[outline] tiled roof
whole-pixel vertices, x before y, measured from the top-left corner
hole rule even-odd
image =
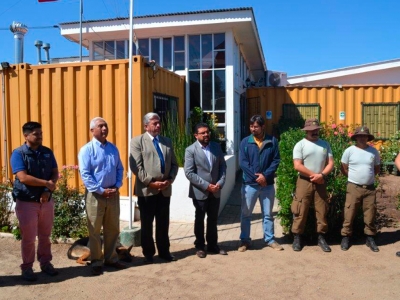
[[[253,8],[251,7],[242,7],[240,8],[221,9],[207,10],[196,11],[184,12],[180,12],[170,13],[158,14],[139,16],[135,16],[132,18],[137,19],[156,17],[176,16],[183,15],[192,15],[197,14],[214,13],[227,12],[242,11],[251,10],[252,12]],[[118,17],[116,18],[102,19],[90,20],[86,20],[82,23],[99,22],[116,21],[123,20],[127,20],[130,18],[126,17]],[[68,22],[60,23],[60,25],[64,25],[79,24],[79,21],[74,21],[72,22]]]

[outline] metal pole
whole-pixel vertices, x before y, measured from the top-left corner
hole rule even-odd
[[[133,73],[132,68],[133,46],[133,0],[130,0],[130,12],[129,17],[130,21],[129,36],[129,59],[128,82],[128,144],[128,159],[129,161],[130,142],[132,138],[132,77]],[[129,204],[130,217],[129,220],[129,229],[132,229],[132,213],[133,209],[132,202],[132,173],[130,169],[128,172],[128,182]]]
[[[5,83],[5,71],[4,69],[0,72],[2,72],[2,93],[3,99],[2,103],[3,117],[3,128],[4,148],[4,162],[5,176],[6,180],[9,180],[8,167],[8,152],[7,147],[8,149],[7,142],[7,131],[6,112],[6,102]]]
[[[83,9],[83,0],[80,0],[80,62],[82,62],[82,25]]]

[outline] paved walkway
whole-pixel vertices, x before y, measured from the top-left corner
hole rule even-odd
[[[239,239],[240,233],[240,209],[241,197],[240,193],[241,185],[241,180],[239,177],[236,181],[235,186],[225,207],[218,218],[218,238],[219,244],[223,247],[231,249],[237,249],[240,243]],[[194,224],[192,223],[171,222],[169,231],[171,244],[188,244],[193,245],[195,240],[194,231]],[[261,248],[265,246],[263,239],[263,235],[261,215],[261,208],[258,201],[253,212],[251,231],[252,247],[257,248]],[[275,219],[275,235],[278,242],[284,244],[286,239],[282,239],[283,235],[279,220]],[[273,211],[275,215],[278,210],[277,201],[275,198],[275,203]],[[139,227],[140,223],[136,223]]]

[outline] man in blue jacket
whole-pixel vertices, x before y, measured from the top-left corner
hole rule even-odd
[[[250,235],[252,213],[257,199],[259,199],[262,211],[263,219],[264,240],[267,246],[279,251],[284,248],[275,241],[274,232],[274,220],[272,216],[275,195],[274,180],[274,176],[280,161],[278,142],[274,137],[270,136],[265,133],[265,121],[263,117],[259,115],[253,115],[250,120],[250,127],[251,135],[243,139],[240,146],[239,159],[240,166],[243,172],[243,183],[241,191],[242,196],[241,209],[241,233],[240,235],[241,243],[238,251],[243,252],[249,248],[251,240]]]

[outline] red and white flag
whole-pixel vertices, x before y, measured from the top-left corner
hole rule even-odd
[[[38,0],[39,4],[41,2],[54,2],[59,0]]]

